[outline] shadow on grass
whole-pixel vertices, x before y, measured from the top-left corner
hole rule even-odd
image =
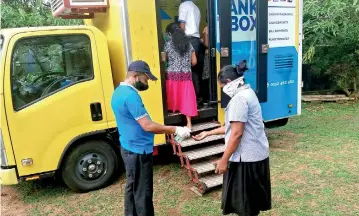
[[[25,182],[21,183],[18,185],[14,186],[14,187],[19,194],[19,195],[25,203],[30,204],[39,202],[43,202],[45,200],[51,199],[66,195],[72,193],[61,181],[53,178],[49,178],[47,179],[37,180],[29,182]]]

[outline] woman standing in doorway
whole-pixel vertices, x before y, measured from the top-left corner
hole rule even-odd
[[[166,28],[166,32],[169,39],[165,44],[164,49],[164,53],[162,56],[162,61],[168,60],[168,66],[166,72],[166,86],[167,106],[168,110],[175,112],[178,111],[185,115],[187,120],[187,127],[191,129],[192,125],[191,118],[197,115],[197,111],[196,96],[192,80],[191,66],[197,65],[197,60],[195,52],[188,38],[176,23],[171,23]]]
[[[247,70],[245,61],[242,61],[240,65],[234,67],[230,65],[223,67],[218,76],[218,81],[223,90],[231,99],[225,110],[225,126],[208,132],[203,132],[193,138],[197,140],[201,140],[208,136],[218,134],[225,134],[226,149],[221,159],[216,164],[216,173],[220,174],[224,174],[223,180],[222,197],[222,209],[224,215],[234,213],[243,216],[250,216],[259,215],[260,211],[265,211],[271,209],[271,190],[269,160],[269,146],[267,138],[265,134],[261,108],[257,97],[255,93],[250,87],[244,83],[243,73]]]

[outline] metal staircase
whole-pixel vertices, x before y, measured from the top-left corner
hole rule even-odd
[[[178,156],[180,160],[182,167],[186,170],[188,175],[190,179],[195,185],[192,189],[195,193],[201,195],[214,188],[222,185],[223,181],[223,176],[215,174],[215,167],[214,162],[219,159],[222,155],[225,149],[224,139],[224,135],[218,135],[210,136],[200,141],[197,141],[191,138],[186,139],[182,141],[177,142],[173,135],[168,137],[169,141],[172,145],[174,154]],[[220,124],[217,122],[207,122],[199,124],[192,126],[192,136],[201,132],[214,129],[220,127]]]

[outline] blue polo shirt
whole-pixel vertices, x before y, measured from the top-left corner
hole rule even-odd
[[[117,125],[120,136],[120,143],[122,147],[129,151],[139,154],[149,154],[153,152],[154,138],[154,134],[143,130],[137,120],[147,116],[150,117],[145,108],[141,98],[137,90],[132,86],[126,83],[121,83],[115,90],[112,96],[111,105],[116,118]]]

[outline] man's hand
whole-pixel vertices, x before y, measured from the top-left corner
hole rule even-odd
[[[186,127],[176,127],[175,135],[176,135],[182,138],[182,139],[187,138],[191,136],[191,129],[190,129]]]
[[[209,133],[206,131],[204,131],[199,134],[195,136],[192,136],[193,139],[197,141],[203,140],[204,139],[209,136]]]
[[[223,174],[227,171],[228,161],[221,159],[219,160],[214,164],[216,164],[216,168],[215,173],[218,174]]]

